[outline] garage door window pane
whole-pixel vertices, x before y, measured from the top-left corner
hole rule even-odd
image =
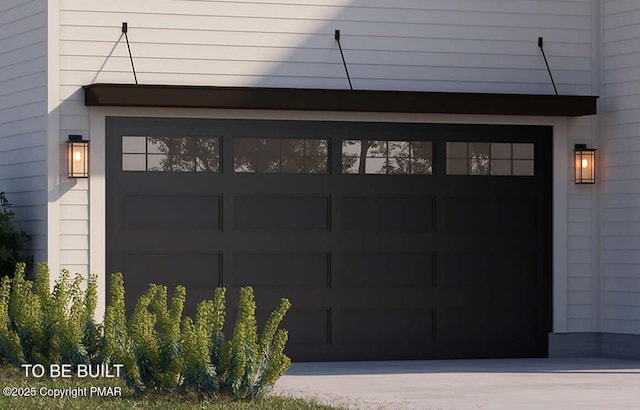
[[[172,170],[179,172],[194,172],[196,169],[195,156],[196,158],[196,149],[195,138],[190,138],[181,137],[172,139]]]
[[[282,140],[281,145],[281,172],[288,173],[300,173],[304,172],[304,157],[305,147],[304,140],[296,139],[290,139],[288,140]]]
[[[304,148],[305,154],[304,158],[305,162],[305,170],[309,173],[327,173],[328,147],[328,140],[304,140]]]
[[[169,171],[171,167],[170,164],[168,155],[160,154],[149,154],[147,157],[147,171]]]
[[[220,172],[220,138],[209,138],[201,137],[196,139],[196,156],[195,158],[196,172]]]
[[[496,159],[491,161],[491,175],[512,175],[511,166],[511,160]]]
[[[247,173],[255,172],[256,168],[257,154],[257,138],[236,138],[234,141],[234,170],[238,173]]]
[[[467,159],[447,159],[446,161],[447,175],[467,175]]]
[[[530,143],[476,142],[446,142],[446,165],[447,175],[481,175],[504,176],[534,176],[534,145]]]
[[[492,159],[510,159],[512,155],[511,156],[511,152],[512,144],[508,143],[491,143],[491,155]]]
[[[469,143],[469,168],[470,174],[475,175],[488,175],[490,171],[490,143]]]
[[[257,171],[263,173],[276,173],[280,171],[280,139],[258,139],[257,150]]]
[[[219,137],[213,137],[132,136],[122,136],[122,171],[133,171],[192,172],[196,171],[203,172],[219,172]]]
[[[513,160],[513,175],[522,176],[534,176],[534,164],[533,160]]]
[[[146,154],[122,154],[122,171],[146,171]]]
[[[402,175],[419,174],[428,175],[432,174],[432,143],[428,141],[382,140],[342,140],[342,174],[389,174]]]
[[[522,143],[513,144],[513,158],[518,159],[534,159],[534,149],[533,144],[529,143],[526,144]]]
[[[136,137],[122,136],[122,153],[137,153],[146,154],[146,146],[145,137]]]
[[[240,173],[327,173],[328,153],[328,141],[317,139],[298,139],[241,137],[234,140],[234,171]]]

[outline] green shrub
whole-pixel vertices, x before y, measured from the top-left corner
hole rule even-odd
[[[185,317],[183,321],[181,345],[183,356],[183,374],[185,388],[207,396],[220,392],[221,384],[220,376],[216,367],[219,361],[221,349],[224,343],[224,336],[222,332],[225,318],[225,288],[216,288],[213,300],[204,300],[199,303],[196,310],[195,323],[189,316]]]
[[[25,263],[18,263],[13,279],[5,277],[0,284],[0,350],[5,358],[15,364],[24,363],[36,363],[46,365],[53,363],[86,364],[92,363],[97,350],[95,343],[95,333],[99,333],[99,328],[93,320],[97,299],[97,279],[94,274],[89,279],[87,293],[81,289],[82,277],[78,274],[72,281],[68,271],[63,271],[53,287],[53,291],[49,292],[49,270],[47,264],[39,264],[38,275],[35,283],[25,279]],[[94,333],[92,343],[87,343],[87,330]]]
[[[288,332],[278,328],[291,303],[283,298],[280,305],[271,315],[259,337],[255,313],[256,307],[252,287],[240,288],[238,314],[230,340],[225,340],[223,329],[225,322],[225,288],[216,288],[212,300],[201,301],[197,306],[195,318],[182,317],[186,294],[185,287],[177,286],[169,305],[167,287],[151,284],[137,302],[129,320],[126,314],[123,274],[113,274],[103,324],[97,324],[93,319],[97,302],[97,277],[91,274],[85,292],[81,287],[83,279],[79,274],[72,280],[68,271],[63,270],[50,292],[48,267],[41,263],[35,284],[24,278],[24,264],[18,264],[13,280],[5,276],[0,283],[0,355],[16,365],[27,363],[48,365],[54,363],[123,365],[122,376],[127,385],[141,392],[151,390],[167,391],[190,390],[208,398],[221,393],[246,400],[260,396],[289,368],[290,360],[284,353]]]
[[[279,307],[271,315],[265,326],[260,339],[258,339],[255,311],[256,307],[252,287],[242,287],[240,291],[239,310],[232,337],[223,347],[220,362],[220,370],[227,389],[234,397],[243,398],[253,398],[262,395],[267,389],[271,387],[290,365],[290,359],[284,354],[284,350],[288,336],[286,330],[277,329],[290,305],[288,299],[282,299]]]
[[[127,319],[126,315],[124,281],[121,273],[114,273],[112,277],[110,288],[109,302],[106,307],[104,318],[104,334],[102,346],[102,351],[100,356],[103,363],[108,364],[123,364],[123,370],[122,377],[128,386],[136,389],[140,391],[144,390],[144,386],[140,379],[140,373],[133,352],[133,344],[129,336],[129,332],[127,326]]]
[[[0,276],[12,276],[17,263],[22,262],[27,263],[30,267],[32,258],[23,251],[30,237],[23,231],[16,228],[13,221],[15,213],[9,209],[13,206],[7,199],[4,192],[0,192]]]

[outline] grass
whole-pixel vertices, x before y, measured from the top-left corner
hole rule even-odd
[[[0,409],[20,410],[25,409],[86,409],[91,408],[98,409],[168,409],[185,410],[208,409],[228,409],[232,410],[249,409],[265,410],[284,409],[334,410],[339,408],[324,405],[312,400],[278,396],[268,396],[261,399],[250,401],[244,401],[234,400],[228,397],[218,397],[207,400],[198,397],[194,394],[166,394],[155,392],[139,394],[127,388],[121,380],[116,378],[83,379],[75,377],[71,378],[25,377],[24,371],[6,364],[0,364],[0,385],[3,389],[3,394],[0,398]],[[76,388],[80,391],[86,391],[86,397],[51,397],[40,393],[45,392],[53,393],[52,389],[66,389],[68,394]],[[29,397],[19,396],[7,397],[4,391],[6,387],[13,388],[15,393],[27,391],[27,394],[35,391],[35,396]],[[111,388],[112,395],[104,397],[99,397],[96,391],[91,392],[91,387],[98,388]],[[121,394],[117,396],[115,388],[121,388]]]

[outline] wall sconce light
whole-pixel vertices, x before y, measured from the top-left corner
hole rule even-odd
[[[89,175],[89,140],[83,140],[81,135],[69,135],[68,143],[68,178],[87,178]]]
[[[574,167],[575,173],[575,184],[595,184],[596,156],[596,149],[591,148],[587,148],[586,144],[575,144],[574,155],[575,163]]]

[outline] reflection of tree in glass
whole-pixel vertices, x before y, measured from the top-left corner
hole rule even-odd
[[[342,149],[342,173],[371,174],[431,174],[431,142],[425,141],[377,140],[343,140]]]
[[[170,152],[171,141],[170,137],[147,137],[146,141],[147,143],[147,169],[150,171],[171,171]]]
[[[234,138],[234,172],[256,172],[257,148],[257,138]]]
[[[425,174],[432,175],[432,143],[428,141],[411,141],[411,174]]]
[[[304,147],[305,152],[304,157],[304,168],[306,173],[327,173],[328,151],[328,144],[327,140],[317,139],[304,140]]]
[[[342,140],[342,173],[358,173],[359,169],[359,159],[361,155],[361,141],[357,140]]]
[[[490,171],[490,166],[489,143],[469,143],[470,174],[475,175],[488,175]]]
[[[234,138],[234,172],[285,173],[327,173],[328,145],[327,140],[313,139],[252,138]]]
[[[263,173],[275,173],[280,172],[280,139],[271,139],[259,138],[257,144],[257,171]]]
[[[202,137],[198,137],[195,142],[196,144],[196,155],[195,159],[196,165],[196,171],[211,172],[219,172],[220,162],[220,138]]]
[[[150,170],[165,171],[190,172],[219,172],[219,138],[215,137],[148,137],[147,142]]]

